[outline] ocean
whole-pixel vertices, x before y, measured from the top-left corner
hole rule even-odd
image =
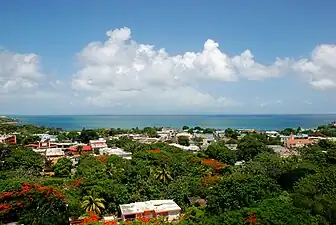
[[[23,124],[31,124],[49,127],[62,128],[65,130],[75,130],[84,128],[88,129],[93,128],[133,128],[137,127],[141,128],[149,126],[180,128],[185,125],[192,127],[196,126],[220,129],[225,129],[229,127],[235,129],[243,129],[272,130],[278,130],[290,127],[296,128],[300,126],[302,128],[312,128],[332,122],[336,120],[336,114],[316,114],[314,115],[84,115],[55,115],[51,116],[41,115],[38,116],[10,115],[9,116],[23,120]]]

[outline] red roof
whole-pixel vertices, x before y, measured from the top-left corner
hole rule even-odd
[[[82,150],[85,151],[92,151],[92,149],[90,145],[83,145],[82,148],[83,146]],[[67,149],[70,151],[77,151],[77,146],[75,145],[76,146],[72,146]]]
[[[296,144],[311,144],[314,142],[310,139],[289,139],[288,141],[287,139],[287,144],[293,145]]]
[[[29,147],[38,147],[40,145],[36,144],[29,144],[25,146]]]

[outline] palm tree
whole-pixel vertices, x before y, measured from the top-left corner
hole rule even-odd
[[[93,212],[98,215],[100,215],[105,208],[104,202],[106,201],[102,198],[96,198],[91,195],[90,195],[83,197],[83,201],[82,205],[83,209],[87,212]]]
[[[163,183],[167,183],[169,181],[173,179],[169,173],[165,168],[161,168],[163,169],[160,169],[155,172],[155,176],[157,180],[159,180]]]

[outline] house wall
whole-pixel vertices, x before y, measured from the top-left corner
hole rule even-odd
[[[178,219],[178,218],[180,215],[180,211],[172,211],[168,212],[168,221],[170,221]]]

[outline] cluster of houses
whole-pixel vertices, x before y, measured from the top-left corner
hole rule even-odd
[[[175,200],[168,199],[164,200],[153,200],[141,202],[137,202],[126,204],[119,205],[120,211],[120,215],[119,219],[114,216],[103,216],[101,221],[107,223],[111,221],[121,220],[126,222],[131,221],[138,219],[144,219],[159,218],[157,217],[163,218],[168,221],[171,222],[178,220],[182,216],[181,209],[178,204],[173,201]],[[70,219],[70,224],[82,224],[83,219],[79,219],[75,220]]]

